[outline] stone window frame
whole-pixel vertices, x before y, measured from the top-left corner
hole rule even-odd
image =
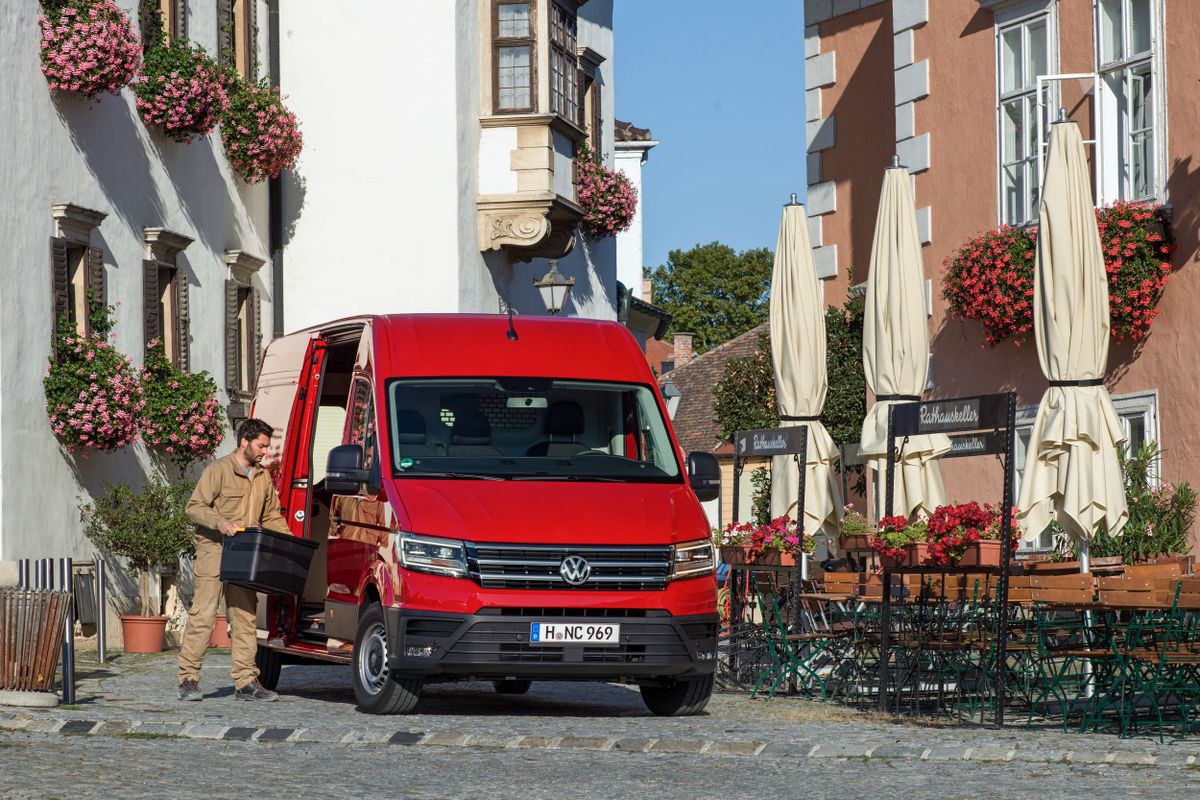
[[[86,299],[89,289],[100,304],[106,303],[106,278],[102,249],[92,245],[92,233],[106,217],[106,213],[68,203],[55,203],[50,207],[55,230],[50,239],[51,291],[51,340],[53,344],[59,321],[63,314],[74,317],[75,331],[81,335],[90,335],[91,330]]]
[[[150,342],[161,337],[166,357],[181,371],[190,373],[190,281],[188,270],[179,263],[178,257],[195,239],[162,227],[145,227],[143,231],[145,254],[143,261],[143,324],[144,352],[148,352]]]
[[[267,261],[240,250],[225,250],[224,258],[228,268],[228,276],[225,282],[224,338],[225,342],[225,389],[230,402],[229,411],[230,419],[244,419],[248,417],[249,404],[252,399],[262,354],[262,323],[261,292],[254,284],[254,276]]]

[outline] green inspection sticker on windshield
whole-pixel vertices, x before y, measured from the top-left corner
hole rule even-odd
[[[413,466],[414,462],[412,458],[406,457],[399,460],[399,468],[405,470]]]

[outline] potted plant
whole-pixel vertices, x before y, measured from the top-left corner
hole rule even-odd
[[[136,441],[143,423],[144,397],[129,357],[118,351],[107,339],[112,326],[111,310],[95,300],[89,291],[89,333],[79,334],[64,313],[57,322],[55,339],[55,353],[51,356],[43,382],[48,415],[53,433],[69,450],[109,452],[120,449]]]
[[[228,106],[221,119],[222,138],[227,158],[246,182],[255,183],[277,177],[283,169],[292,169],[302,148],[302,137],[297,116],[285,107],[277,91],[264,83],[250,83],[239,79],[233,80],[228,89]]]
[[[189,44],[186,40],[175,40],[167,44],[159,43],[145,52],[143,71],[132,83],[138,110],[146,126],[161,126],[166,136],[184,144],[195,137],[205,135],[214,129],[228,104],[226,89],[228,78],[221,69],[200,47]]]
[[[749,549],[748,545],[751,533],[756,526],[752,523],[746,522],[730,522],[722,529],[714,529],[714,545],[719,549],[721,561],[726,564],[737,565],[749,563]]]
[[[839,534],[839,545],[841,550],[870,550],[870,540],[874,531],[866,516],[850,505],[846,504]]]
[[[90,99],[104,92],[117,93],[135,77],[141,53],[141,47],[127,15],[113,0],[42,0],[44,14],[38,18],[42,33],[40,46],[42,70],[52,90],[76,93]]]
[[[140,614],[121,616],[126,652],[158,652],[162,650],[166,620],[152,604],[150,592],[151,570],[176,564],[181,554],[191,552],[193,545],[193,527],[186,515],[184,508],[193,486],[187,481],[169,481],[155,474],[139,492],[124,483],[112,484],[89,505],[82,506],[85,533],[106,555],[124,557],[139,576]]]
[[[768,565],[796,566],[799,558],[802,554],[811,554],[815,547],[815,539],[808,534],[800,535],[797,522],[785,515],[774,519],[764,525],[760,525],[750,533],[750,553],[752,562]]]
[[[926,541],[926,523],[918,518],[910,522],[905,516],[895,515],[881,519],[877,531],[870,541],[871,549],[876,552],[881,566],[886,572],[908,564],[907,544]]]
[[[1003,552],[1002,533],[1002,524],[1003,520],[1001,508],[997,505],[985,504],[984,510],[989,519],[986,527],[978,531],[978,538],[973,531],[968,532],[967,543],[959,562],[961,566],[1000,567]],[[1021,532],[1017,522],[1017,510],[1014,506],[1010,511],[1011,534],[1010,547],[1014,551],[1019,547]]]

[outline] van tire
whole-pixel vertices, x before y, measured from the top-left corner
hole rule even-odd
[[[698,714],[705,708],[712,694],[714,683],[714,675],[709,675],[688,679],[676,680],[665,685],[642,685],[640,689],[644,703],[651,712],[658,716],[690,716]]]
[[[280,677],[283,658],[280,653],[260,644],[257,649],[255,661],[259,671],[258,682],[265,688],[272,691],[276,689]]]
[[[378,603],[371,603],[363,608],[360,614],[352,655],[352,680],[355,696],[359,706],[366,712],[374,714],[409,714],[419,701],[424,681],[419,678],[400,678],[391,674],[388,662],[389,648],[386,625],[383,612]]]
[[[512,679],[510,680],[496,680],[492,681],[495,690],[498,694],[519,695],[523,695],[528,692],[532,684],[532,680],[524,680]]]

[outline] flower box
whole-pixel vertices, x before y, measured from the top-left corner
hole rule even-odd
[[[865,534],[852,534],[842,538],[839,543],[841,549],[851,551],[864,551],[870,549],[869,537]]]
[[[907,555],[899,557],[895,557],[882,553],[878,553],[877,555],[880,568],[886,572],[894,571],[907,565],[908,564]]]
[[[960,566],[996,567],[1000,566],[1003,550],[1001,541],[988,539],[974,542],[968,544],[959,562]]]
[[[751,563],[749,558],[750,548],[745,546],[730,545],[720,546],[720,558],[722,563],[733,565],[743,565]]]
[[[754,553],[749,546],[731,546],[727,545],[720,548],[721,562],[732,565],[753,565],[793,567],[797,565],[797,554],[769,548]]]
[[[928,542],[910,542],[905,545],[906,557],[906,563],[910,566],[923,566],[928,565],[930,558],[930,550]]]

